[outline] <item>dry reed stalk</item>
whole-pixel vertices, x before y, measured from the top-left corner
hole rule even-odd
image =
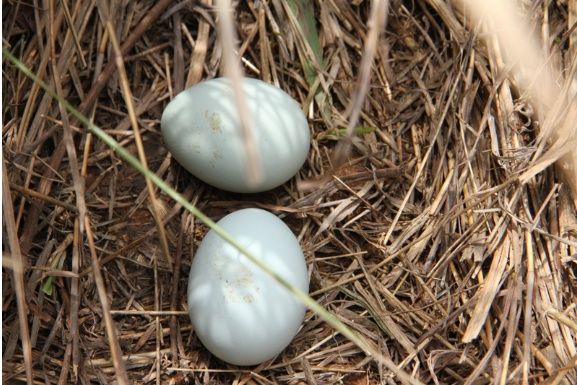
[[[352,95],[348,122],[345,135],[336,149],[333,162],[333,166],[337,169],[345,162],[351,149],[351,141],[360,116],[362,106],[369,88],[370,76],[374,59],[376,54],[380,34],[386,23],[388,8],[388,1],[382,0],[377,0],[372,3],[370,18],[367,23],[369,30],[365,44],[360,67],[360,71],[356,87],[355,93]]]
[[[125,102],[127,107],[130,124],[134,133],[135,141],[140,162],[147,167],[148,163],[142,140],[134,106],[132,102],[132,93],[129,85],[119,44],[114,33],[114,28],[109,19],[105,4],[101,1],[99,4],[101,14],[107,15],[105,21],[115,55],[115,60],[120,78],[120,82]],[[171,270],[173,269],[173,261],[169,249],[161,212],[161,204],[156,197],[155,189],[149,178],[146,178],[146,184],[150,203],[150,207],[156,222],[161,246],[163,254],[168,263]]]
[[[563,76],[560,69],[554,67],[548,52],[542,49],[525,19],[520,15],[520,11],[513,2],[502,2],[493,0],[483,2],[463,1],[473,19],[484,27],[483,32],[489,38],[496,37],[503,52],[503,61],[500,71],[510,72],[519,88],[532,103],[542,124],[538,139],[538,149],[534,163],[519,179],[524,183],[556,161],[559,170],[572,192],[575,206],[577,209],[577,156],[573,150],[577,142],[577,105],[575,98],[574,80],[577,73],[577,57],[573,55],[567,69],[567,74]],[[546,143],[550,144],[550,148],[545,154],[541,154]]]
[[[102,318],[104,319],[105,327],[112,363],[114,367],[116,377],[119,384],[124,385],[129,383],[126,371],[124,360],[122,360],[122,352],[117,335],[118,333],[110,312],[110,306],[100,265],[98,259],[91,228],[88,217],[85,217],[85,230],[91,256],[92,266],[94,276],[94,280],[96,284],[101,305]]]
[[[246,177],[249,186],[254,186],[259,184],[262,180],[261,159],[256,147],[255,142],[252,121],[243,88],[243,73],[236,53],[237,51],[236,44],[237,38],[232,17],[233,10],[230,0],[217,0],[217,6],[219,18],[218,22],[219,28],[219,41],[222,47],[224,67],[224,74],[229,79],[234,96],[234,100],[237,111],[242,141],[244,146],[247,163]]]
[[[59,110],[62,120],[63,134],[63,142],[65,146],[75,191],[75,198],[78,215],[75,219],[72,270],[72,274],[78,274],[79,264],[79,238],[84,232],[84,220],[87,214],[84,179],[82,178],[70,123],[64,106],[59,103]],[[78,313],[80,305],[79,286],[78,276],[71,278],[70,305],[69,320],[72,332],[66,348],[63,369],[59,379],[60,384],[67,381],[69,368],[71,367],[73,378],[78,379],[79,348],[78,319]],[[50,21],[54,19],[54,2],[50,2],[47,23],[51,26],[48,30],[49,48],[51,53],[52,73],[57,94],[64,98],[64,92],[60,82],[61,76],[56,61],[56,44],[58,37]],[[69,8],[64,4],[62,8],[70,28],[77,52],[83,67],[87,66],[80,47],[77,35]]]
[[[33,385],[33,375],[32,352],[30,338],[28,319],[28,307],[26,299],[26,293],[24,281],[24,277],[26,265],[25,257],[21,252],[14,218],[15,218],[13,209],[6,162],[2,157],[2,201],[3,211],[10,251],[11,255],[10,259],[13,272],[13,278],[17,301],[18,315],[18,325],[20,329],[20,338],[22,342],[22,346],[25,370],[26,374],[26,384]],[[5,258],[3,255],[3,263]]]
[[[113,48],[115,55],[115,60],[120,76],[120,81],[123,94],[134,135],[139,158],[142,164],[148,168],[148,163],[143,145],[134,107],[132,101],[132,95],[129,84],[120,49],[105,3],[100,2],[99,6],[101,13],[104,17],[105,22]],[[174,266],[170,252],[161,212],[161,205],[156,196],[155,189],[150,179],[146,177],[146,183],[150,205],[156,224],[162,251],[165,259],[168,261],[169,269],[173,272]],[[156,337],[156,349],[157,353],[156,362],[156,373],[160,373],[160,350],[159,335],[161,328],[159,324],[159,318],[155,317]],[[158,265],[156,257],[154,260],[155,290],[155,310],[158,311],[157,268]],[[160,376],[156,375],[157,384],[160,384]],[[114,367],[118,370],[122,367]]]

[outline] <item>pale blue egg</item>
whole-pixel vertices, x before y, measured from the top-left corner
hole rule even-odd
[[[297,173],[307,158],[310,145],[310,133],[306,118],[298,103],[281,89],[265,82],[250,78],[243,78],[243,90],[250,117],[255,146],[258,154],[262,176],[260,183],[252,185],[247,178],[247,156],[239,123],[238,114],[230,81],[224,77],[198,83],[177,95],[166,107],[161,119],[162,134],[166,145],[177,161],[192,174],[205,182],[221,189],[235,192],[250,193],[265,191],[283,184]]]
[[[194,332],[209,351],[224,361],[238,365],[256,365],[274,357],[284,350],[298,332],[306,309],[291,293],[258,268],[246,257],[211,230],[207,234],[196,251],[190,271],[188,286],[188,305]],[[279,218],[264,210],[251,208],[237,211],[222,218],[218,224],[260,260],[265,262],[276,273],[301,291],[308,293],[308,277],[306,263],[301,247],[290,229]]]

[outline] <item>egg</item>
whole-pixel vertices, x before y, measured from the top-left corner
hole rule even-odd
[[[258,156],[262,178],[258,184],[249,183],[247,177],[248,163],[232,87],[230,81],[225,78],[215,78],[197,84],[180,93],[166,106],[161,119],[161,130],[165,144],[176,160],[193,175],[205,182],[221,189],[241,193],[252,193],[266,191],[283,184],[295,175],[306,160],[310,145],[310,134],[307,120],[298,103],[278,87],[256,79],[243,78],[242,87],[250,115],[253,138]]]
[[[306,308],[290,292],[257,267],[245,256],[211,230],[206,235],[197,249],[191,266],[188,284],[188,300],[189,312],[194,331],[205,347],[218,358],[235,365],[256,365],[274,357],[286,348],[298,331],[303,320]],[[302,291],[308,293],[308,279],[306,263],[299,243],[289,228],[273,214],[261,209],[250,208],[237,211],[224,217],[217,223],[255,256],[291,284]]]

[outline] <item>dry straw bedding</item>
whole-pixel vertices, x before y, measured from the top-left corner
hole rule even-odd
[[[298,236],[310,265],[311,296],[408,374],[412,383],[439,384],[577,384],[577,327],[576,284],[577,224],[571,180],[560,175],[561,168],[539,166],[539,154],[549,145],[541,137],[545,109],[510,75],[503,49],[453,3],[438,0],[390,1],[385,29],[377,36],[373,63],[362,61],[370,34],[371,3],[367,1],[314,1],[312,19],[288,5],[307,8],[308,1],[250,1],[237,4],[234,16],[244,74],[276,84],[300,102],[309,118],[313,141],[308,161],[294,180],[270,192],[252,195],[225,194],[194,179],[173,160],[162,145],[158,124],[164,105],[185,86],[222,74],[222,51],[217,40],[217,14],[210,1],[109,2],[77,1],[51,1],[3,2],[3,45],[46,82],[135,155],[142,149],[149,167],[214,220],[240,207],[259,206],[278,214]],[[207,228],[153,186],[63,110],[62,106],[4,59],[3,64],[3,311],[2,326],[3,380],[7,383],[78,383],[395,384],[401,380],[310,311],[295,341],[278,357],[255,368],[232,367],[210,356],[195,337],[185,310],[186,280],[193,253]],[[521,2],[522,11],[548,58],[566,79],[575,79],[577,5],[572,0]],[[352,140],[342,165],[335,167],[334,149],[345,134],[362,71],[371,76]],[[120,42],[125,72],[118,70],[111,31]],[[315,31],[306,21],[317,21],[319,45],[314,44]],[[107,29],[101,19],[109,13],[112,28]]]

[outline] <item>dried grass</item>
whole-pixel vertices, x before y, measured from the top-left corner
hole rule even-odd
[[[539,142],[542,127],[574,127],[576,54],[575,2],[521,2],[530,27],[540,33],[542,49],[568,84],[562,89],[569,110],[552,118],[524,93],[523,85],[504,68],[503,48],[496,39],[483,40],[484,32],[464,14],[462,4],[433,0],[389,3],[386,28],[378,37],[371,66],[365,52],[371,31],[371,3],[366,1],[318,1],[314,3],[322,60],[289,6],[278,0],[242,3],[234,13],[244,73],[276,84],[296,98],[308,114],[313,138],[309,159],[295,180],[270,192],[245,196],[218,191],[193,179],[172,160],[160,141],[159,120],[164,105],[184,87],[221,74],[222,51],[217,43],[216,12],[212,2],[50,2],[32,4],[8,1],[3,4],[3,44],[57,91],[97,123],[213,219],[241,207],[258,206],[276,212],[298,234],[310,267],[312,296],[419,382],[430,384],[465,383],[577,384],[577,217],[571,187],[554,167],[532,174],[559,157],[541,158],[547,142]],[[7,383],[226,383],[249,384],[292,383],[395,384],[400,380],[310,312],[294,342],[278,357],[255,368],[234,368],[212,357],[195,338],[185,309],[186,280],[193,252],[207,229],[161,193],[82,128],[53,100],[11,65],[3,63],[3,239],[3,380]],[[350,124],[359,76],[370,74],[365,100],[360,104],[358,125]],[[333,155],[347,128],[360,134],[351,138],[340,168]],[[306,68],[315,68],[317,79],[307,78]],[[101,21],[108,6],[110,26]],[[555,138],[572,138],[560,130]],[[111,32],[121,44],[114,48]]]

